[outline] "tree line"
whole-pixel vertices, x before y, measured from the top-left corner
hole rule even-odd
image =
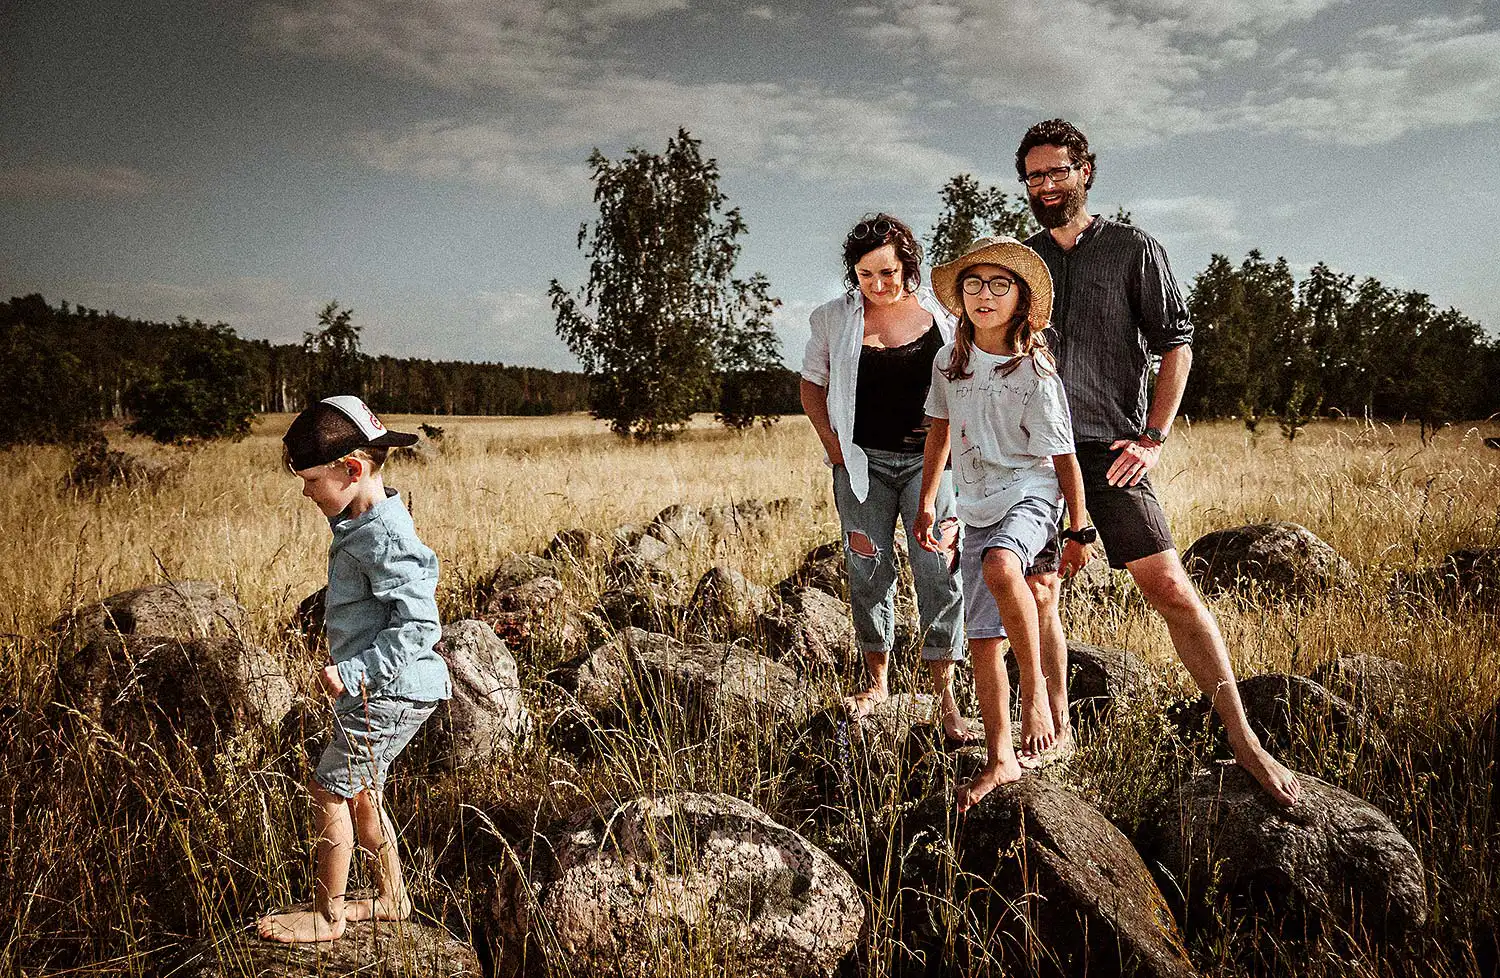
[[[65,442],[83,437],[102,420],[126,420],[136,432],[169,442],[245,434],[257,413],[297,411],[320,398],[337,393],[359,393],[378,411],[415,414],[546,414],[582,410],[586,406],[587,382],[579,373],[500,364],[372,356],[362,353],[351,311],[330,302],[300,345],[243,339],[230,326],[180,318],[173,322],[152,322],[66,303],[53,306],[35,293],[0,304],[0,444]]]

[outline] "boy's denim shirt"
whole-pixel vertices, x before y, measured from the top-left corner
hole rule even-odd
[[[425,700],[449,699],[452,687],[445,661],[432,649],[442,634],[435,597],[438,569],[436,554],[419,540],[412,521],[397,492],[387,489],[387,498],[357,517],[336,516],[329,519],[333,537],[329,553],[326,630],[333,662],[347,691],[335,705],[340,712],[359,707],[363,695]]]

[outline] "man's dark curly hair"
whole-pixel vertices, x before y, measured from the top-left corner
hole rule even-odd
[[[1038,146],[1051,145],[1066,148],[1074,165],[1089,164],[1091,170],[1084,189],[1091,189],[1097,172],[1095,154],[1089,152],[1088,141],[1082,132],[1064,119],[1052,119],[1033,125],[1025,134],[1015,157],[1018,178],[1025,180],[1025,158],[1030,150]]]
[[[883,212],[867,215],[851,230],[844,241],[843,252],[848,293],[852,295],[859,290],[859,281],[855,266],[865,255],[887,244],[893,245],[896,254],[902,265],[904,288],[913,293],[921,284],[921,266],[924,251],[909,226],[894,216]]]

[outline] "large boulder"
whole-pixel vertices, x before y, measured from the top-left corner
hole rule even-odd
[[[562,564],[555,560],[531,554],[511,554],[505,558],[487,575],[481,580],[478,589],[482,601],[494,593],[514,588],[540,577],[560,578],[563,573]]]
[[[1436,564],[1409,575],[1398,575],[1396,583],[1398,590],[1409,591],[1450,604],[1473,602],[1484,606],[1493,607],[1500,602],[1500,547],[1462,549],[1451,552]]]
[[[1304,527],[1293,522],[1278,521],[1230,528],[1212,532],[1198,539],[1183,555],[1183,564],[1205,594],[1218,594],[1257,585],[1266,592],[1291,597],[1303,597],[1330,589],[1355,584],[1356,577],[1353,567],[1330,546]]]
[[[441,705],[416,736],[408,752],[415,766],[459,770],[490,764],[512,753],[532,728],[532,718],[523,701],[515,659],[490,624],[475,620],[463,620],[445,625],[436,649],[448,665],[454,695]]]
[[[864,897],[848,874],[824,853],[747,802],[726,795],[681,793],[633,798],[607,812],[580,816],[532,846],[530,860],[502,862],[490,914],[498,944],[495,955],[500,975],[548,975],[550,962],[566,961],[569,973],[580,978],[657,978],[665,960],[732,961],[747,974],[773,978],[831,975],[855,946],[865,921]]]
[[[806,686],[789,667],[732,644],[685,645],[670,637],[629,627],[599,647],[559,667],[549,678],[572,695],[577,704],[605,724],[617,723],[631,708],[643,710],[694,733],[743,725],[764,730],[781,723],[797,724],[805,720],[814,706]]]
[[[592,613],[594,620],[602,624],[606,632],[631,627],[660,632],[672,629],[683,612],[677,603],[677,591],[672,583],[651,576],[643,576],[608,589],[601,594]]]
[[[1239,680],[1237,686],[1251,728],[1272,753],[1320,754],[1332,744],[1353,748],[1382,746],[1380,730],[1348,701],[1307,677],[1290,674],[1266,674]],[[1175,718],[1180,729],[1187,732],[1209,730],[1222,740],[1224,729],[1206,693],[1175,711]]]
[[[839,540],[819,545],[806,554],[795,572],[777,584],[775,588],[778,594],[785,596],[790,595],[803,588],[816,588],[842,600],[846,594],[847,578],[843,542]]]
[[[1197,772],[1182,786],[1168,813],[1146,825],[1146,842],[1162,866],[1176,877],[1180,892],[1202,896],[1218,890],[1240,906],[1299,919],[1298,926],[1315,926],[1324,915],[1332,915],[1340,928],[1354,923],[1373,935],[1403,933],[1426,923],[1428,908],[1423,869],[1417,853],[1386,815],[1362,799],[1302,773],[1298,803],[1286,809],[1273,802],[1246,771],[1230,762]]]
[[[248,614],[230,594],[214,582],[189,580],[150,585],[118,593],[60,618],[53,625],[54,631],[64,633],[76,644],[81,645],[105,634],[167,636],[187,639],[241,635],[248,623]]]
[[[751,581],[738,571],[722,565],[714,565],[700,578],[686,607],[688,619],[706,623],[730,624],[750,620],[770,609],[772,601],[770,589]]]
[[[1067,789],[1038,775],[996,789],[963,816],[956,815],[948,798],[928,798],[897,825],[902,835],[891,848],[904,855],[893,872],[903,953],[920,953],[960,974],[987,973],[1191,978],[1194,972],[1166,902],[1140,856],[1125,837],[1098,810]]]
[[[852,655],[854,646],[854,630],[847,605],[840,599],[817,587],[803,587],[786,594],[776,606],[758,618],[756,626],[778,658],[789,658],[808,670],[818,667],[843,669]]]
[[[708,533],[708,522],[701,510],[692,504],[675,504],[664,509],[647,525],[646,534],[659,540],[671,547],[694,542]]]
[[[1402,662],[1373,654],[1352,654],[1340,656],[1315,670],[1312,677],[1332,693],[1341,696],[1369,716],[1390,717],[1413,705],[1416,695],[1411,688],[1415,677],[1412,669]]]
[[[376,975],[421,975],[436,978],[481,978],[484,973],[474,949],[441,929],[410,920],[397,922],[363,922],[348,924],[341,940],[317,944],[288,945],[262,940],[253,930],[242,929],[195,944],[169,973],[180,978],[364,978]],[[309,910],[312,904],[302,904],[289,909]]]
[[[1085,718],[1103,713],[1117,702],[1138,699],[1148,694],[1155,685],[1154,676],[1144,659],[1126,650],[1098,647],[1080,642],[1068,641],[1068,698],[1070,706],[1079,716]],[[1007,648],[1005,661],[1014,703],[1019,694],[1020,675],[1013,651]]]
[[[114,634],[98,636],[79,649],[64,649],[58,672],[57,697],[100,723],[107,730],[128,743],[153,743],[169,751],[179,744],[188,746],[202,763],[212,767],[217,756],[232,753],[236,758],[253,761],[261,757],[267,737],[274,735],[293,704],[293,689],[279,662],[265,650],[229,637],[203,638]]]
[[[558,532],[541,552],[541,558],[563,563],[586,564],[600,562],[609,557],[614,545],[610,538],[585,528],[576,528]]]

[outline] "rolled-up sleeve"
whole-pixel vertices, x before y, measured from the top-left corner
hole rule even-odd
[[[809,320],[811,331],[805,350],[801,373],[803,379],[822,387],[828,387],[830,372],[830,332],[829,317],[824,306],[812,311]]]
[[[420,545],[403,547],[400,540],[388,540],[387,545],[365,570],[372,596],[387,611],[386,623],[366,649],[337,664],[339,675],[350,694],[374,695],[394,678],[411,658],[432,647],[441,636],[435,597],[438,574],[437,558],[432,551]]]
[[[1137,273],[1137,307],[1140,329],[1149,352],[1157,356],[1173,348],[1191,343],[1194,330],[1186,303],[1170,267],[1165,251],[1158,242],[1148,236],[1142,236],[1144,241]]]

